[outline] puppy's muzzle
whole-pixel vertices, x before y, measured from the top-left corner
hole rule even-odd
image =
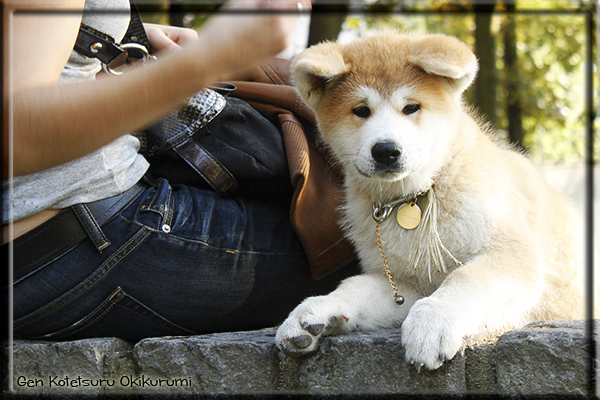
[[[387,140],[385,141],[378,142],[371,148],[371,156],[375,163],[375,168],[380,171],[394,170],[398,170],[398,162],[402,154],[401,147],[393,141]]]

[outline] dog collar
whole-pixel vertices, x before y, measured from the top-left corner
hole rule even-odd
[[[382,246],[380,228],[382,222],[386,220],[397,206],[401,206],[398,212],[398,224],[405,229],[413,229],[419,225],[421,220],[421,213],[416,203],[419,197],[427,195],[432,188],[418,192],[412,195],[404,197],[383,205],[377,202],[373,201],[373,211],[372,216],[376,223],[376,238],[378,248],[385,271],[391,285],[393,292],[394,300],[396,304],[401,305],[404,303],[404,297],[398,293],[398,289],[390,270],[389,265]],[[406,219],[401,219],[401,214],[408,219],[408,225]],[[409,212],[403,212],[404,206]]]
[[[382,222],[386,220],[391,214],[396,207],[406,204],[415,204],[418,198],[426,195],[432,189],[430,188],[424,191],[420,191],[411,195],[402,197],[402,198],[396,200],[382,205],[381,203],[373,201],[373,210],[372,215],[373,219],[377,222]]]
[[[376,241],[384,269],[392,287],[395,303],[401,306],[404,302],[404,297],[399,294],[388,263],[381,241],[381,223],[390,216],[394,208],[400,205],[401,209],[397,211],[403,218],[398,217],[398,224],[403,228],[408,230],[413,229],[421,224],[421,216],[419,208],[416,204],[419,197],[428,195],[429,199],[426,209],[423,215],[423,226],[417,234],[417,248],[414,254],[410,256],[409,263],[413,264],[414,269],[418,269],[421,260],[426,261],[430,282],[431,278],[431,263],[433,262],[439,272],[446,273],[447,270],[443,256],[444,251],[458,266],[463,264],[454,257],[441,241],[437,231],[437,207],[434,186],[428,189],[399,199],[383,205],[373,201],[373,216],[376,226]],[[405,223],[412,218],[416,223],[409,226]],[[403,209],[416,209],[417,211],[410,211],[404,213]],[[414,212],[418,212],[418,216],[410,215]]]

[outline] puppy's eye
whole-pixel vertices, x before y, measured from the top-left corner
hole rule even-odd
[[[420,110],[420,105],[415,103],[412,103],[405,106],[402,111],[405,115],[409,115],[414,113]]]
[[[359,106],[353,109],[353,113],[357,116],[361,118],[368,118],[371,114],[371,110],[366,106]]]

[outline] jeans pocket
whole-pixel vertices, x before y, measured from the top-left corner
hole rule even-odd
[[[115,291],[90,313],[78,321],[68,327],[33,339],[44,340],[74,340],[92,337],[116,337],[135,342],[147,337],[178,336],[192,335],[196,333],[172,322],[158,314],[125,292],[119,286]]]
[[[145,198],[143,198],[138,212],[134,219],[138,223],[147,227],[153,230],[160,230],[168,234],[173,223],[174,213],[174,205],[173,190],[169,183],[165,179],[159,178],[157,181],[157,187],[152,191],[147,192]]]

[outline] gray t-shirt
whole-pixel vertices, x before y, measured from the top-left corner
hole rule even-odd
[[[140,146],[139,140],[131,135],[125,135],[85,156],[46,170],[23,176],[19,176],[9,181],[3,181],[3,193],[2,224],[21,219],[47,209],[61,209],[75,204],[95,201],[122,193],[139,181],[147,170],[149,165],[142,155],[138,154]],[[86,0],[82,22],[112,36],[119,43],[127,29],[130,17],[129,8],[129,0]],[[85,57],[73,51],[71,56],[61,75],[60,82],[65,84],[78,81],[94,79],[101,66],[98,60]]]

